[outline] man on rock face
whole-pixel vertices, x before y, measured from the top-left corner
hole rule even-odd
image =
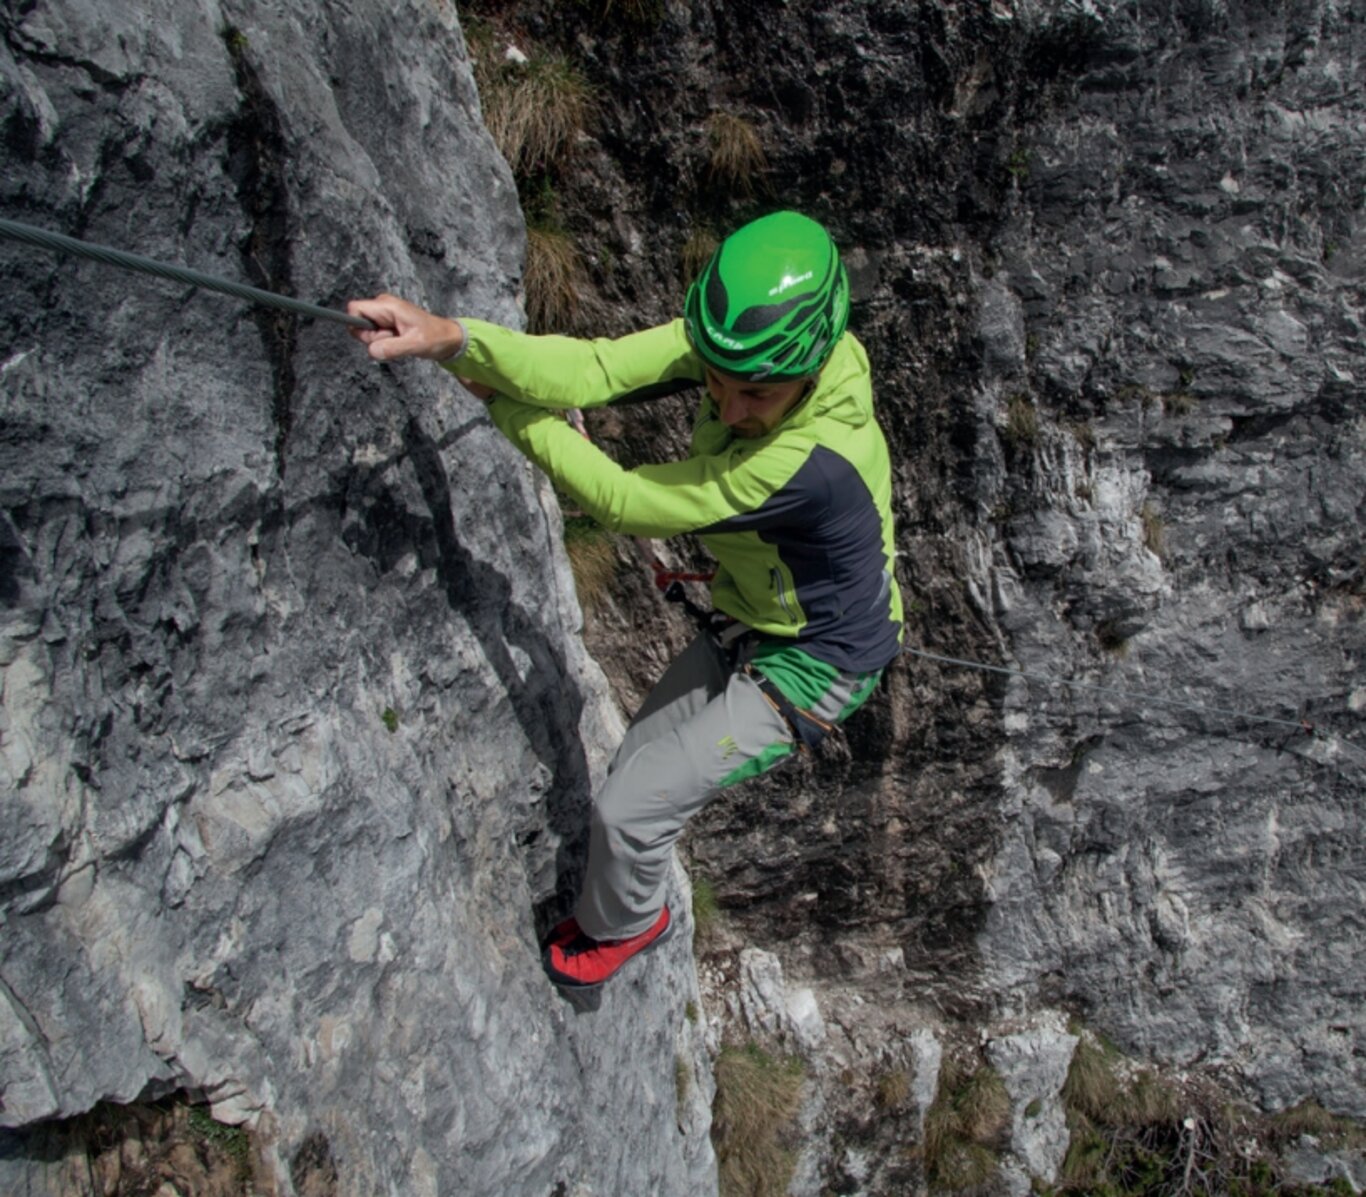
[[[633,956],[663,941],[671,930],[665,891],[671,850],[687,819],[720,789],[766,771],[849,716],[866,700],[899,647],[902,611],[895,579],[889,454],[874,416],[867,356],[846,331],[850,288],[835,245],[822,225],[791,211],[757,219],[726,238],[687,293],[683,319],[611,341],[529,336],[481,321],[442,318],[388,294],[349,303],[348,310],[378,327],[351,331],[381,362],[411,355],[436,360],[484,398],[497,427],[587,513],[614,531],[651,538],[696,532],[719,563],[710,591],[720,630],[702,633],[670,666],[632,722],[594,806],[587,873],[575,914],[554,928],[542,949],[546,971],[566,987],[599,986]],[[625,471],[560,418],[565,410],[674,393],[704,383],[687,459]]]

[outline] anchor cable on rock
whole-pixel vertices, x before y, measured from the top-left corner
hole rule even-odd
[[[1026,671],[927,652],[922,650],[907,647],[902,650],[906,654],[939,663],[1021,678],[1044,683],[1151,702],[1175,708],[1246,719],[1251,721],[1274,724],[1310,734],[1315,734],[1315,726],[1303,720],[1294,721],[1233,708],[1197,704],[1148,692],[1074,681],[1046,674]]]
[[[371,321],[336,309],[324,307],[194,270],[82,240],[12,220],[0,219],[0,235],[16,241],[61,253],[70,253],[103,263],[217,292],[253,303],[367,329],[376,327]]]

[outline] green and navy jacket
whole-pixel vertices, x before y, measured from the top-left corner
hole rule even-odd
[[[812,390],[769,435],[751,439],[732,436],[708,394],[700,400],[687,459],[625,470],[576,432],[562,417],[563,410],[657,397],[704,384],[704,361],[690,348],[682,320],[617,339],[580,340],[555,336],[531,336],[473,319],[462,321],[466,336],[463,352],[443,364],[454,373],[497,390],[489,411],[500,430],[587,513],[611,530],[648,538],[697,533],[719,565],[711,586],[713,606],[762,634],[788,643],[838,669],[861,673],[883,668],[898,653],[903,608],[892,570],[891,471],[887,444],[874,417],[869,366],[865,351],[851,333],[842,337]]]

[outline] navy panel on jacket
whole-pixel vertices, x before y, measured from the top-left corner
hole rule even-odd
[[[841,454],[818,445],[786,485],[771,495],[757,510],[739,515],[700,530],[707,534],[752,531],[774,546],[795,581],[798,601],[807,621],[796,642],[814,657],[857,673],[883,667],[897,655],[899,626],[890,616],[890,564],[883,548],[881,523],[874,500],[859,472]]]

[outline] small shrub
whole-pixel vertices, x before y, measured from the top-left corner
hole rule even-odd
[[[691,1069],[687,1060],[681,1053],[675,1056],[674,1074],[676,1102],[678,1107],[682,1107],[685,1103],[691,1087]]]
[[[393,733],[397,731],[399,724],[399,716],[396,710],[391,707],[386,707],[381,714],[381,719],[388,732]]]
[[[1030,160],[1031,156],[1028,150],[1021,147],[1014,150],[1007,161],[1006,168],[1008,173],[1018,181],[1023,182],[1029,178],[1030,170]]]
[[[803,1068],[798,1058],[776,1058],[752,1043],[743,1046],[723,1048],[715,1063],[716,1096],[713,1111],[712,1137],[719,1165],[720,1193],[725,1197],[780,1197],[787,1192],[797,1157],[786,1141],[801,1103]]]
[[[527,254],[524,278],[525,302],[530,330],[534,332],[562,332],[571,330],[578,315],[586,282],[582,259],[569,236],[553,226],[529,226],[527,232]]]
[[[1194,410],[1195,404],[1194,396],[1185,391],[1163,394],[1162,401],[1164,413],[1169,416],[1178,417],[1186,416]]]
[[[688,1023],[694,1025],[698,1022],[699,1016],[699,1012],[698,1007],[695,1001],[690,1000],[685,1004],[684,1015]]]
[[[767,160],[757,130],[748,120],[731,113],[719,112],[712,115],[706,123],[710,150],[708,173],[713,182],[730,187],[745,195],[752,195],[757,181],[767,169]]]
[[[192,1134],[202,1141],[211,1144],[235,1162],[240,1175],[245,1175],[249,1168],[250,1142],[247,1132],[243,1127],[221,1123],[214,1119],[206,1108],[196,1105],[187,1107],[187,1124]]]
[[[567,516],[564,521],[564,542],[570,565],[580,606],[586,611],[596,610],[604,599],[616,574],[617,560],[614,539],[610,532],[588,516]]]

